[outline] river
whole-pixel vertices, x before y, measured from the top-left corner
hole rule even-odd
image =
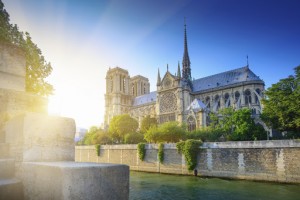
[[[216,178],[205,178],[190,176],[171,175],[151,173],[137,172],[130,171],[130,200],[191,200],[205,199],[206,200],[218,200],[222,199],[231,200],[245,200],[249,199],[262,200],[268,199],[273,200],[293,200],[300,199],[300,185],[285,184],[258,182],[239,180],[228,180]]]

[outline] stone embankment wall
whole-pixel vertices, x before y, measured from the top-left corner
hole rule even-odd
[[[300,140],[278,140],[276,141],[227,142],[205,143],[200,147],[201,150],[198,155],[198,175],[212,177],[222,177],[227,178],[240,179],[294,183],[300,183]],[[163,173],[191,175],[194,173],[188,172],[183,155],[177,153],[176,144],[165,144],[164,151],[164,159],[163,163],[158,163],[158,145],[149,143],[146,147],[146,154],[144,162],[139,160],[137,150],[137,145],[101,145],[100,155],[98,157],[94,146],[76,146],[75,155],[75,161],[80,162],[115,163],[129,165],[131,170],[139,171]]]

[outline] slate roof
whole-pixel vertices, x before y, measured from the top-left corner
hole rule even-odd
[[[199,99],[194,99],[193,101],[187,109],[188,110],[193,109],[191,110],[197,111],[206,109],[206,105]]]
[[[206,77],[198,79],[192,81],[193,87],[193,92],[199,92],[211,89],[215,89],[219,87],[229,86],[231,85],[240,83],[248,81],[259,81],[262,83],[264,83],[261,79],[250,70],[248,66],[240,68],[239,68],[221,73]]]
[[[156,102],[156,96],[157,92],[156,91],[152,91],[154,92],[151,92],[148,94],[143,95],[135,97],[133,104],[133,106],[137,106],[145,104],[150,103]]]

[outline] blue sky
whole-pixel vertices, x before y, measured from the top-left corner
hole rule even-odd
[[[80,1],[66,0],[3,0],[5,6],[11,17],[11,22],[18,24],[22,31],[28,31],[41,49],[47,60],[51,62],[54,71],[48,81],[56,88],[55,95],[52,99],[54,113],[75,118],[77,125],[83,127],[88,127],[92,125],[99,125],[103,122],[104,110],[105,75],[108,68],[118,66],[128,69],[131,76],[139,74],[149,78],[151,85],[151,91],[156,90],[157,68],[164,75],[167,63],[171,72],[176,72],[178,63],[182,61],[183,51],[183,39],[184,17],[186,17],[189,53],[191,61],[192,77],[197,79],[206,76],[245,66],[248,54],[250,68],[266,82],[266,88],[293,73],[293,68],[300,65],[300,0],[150,0],[121,0],[117,1],[93,0]]]

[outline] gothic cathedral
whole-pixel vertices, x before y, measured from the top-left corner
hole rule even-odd
[[[141,123],[142,119],[148,115],[157,119],[160,124],[169,121],[176,121],[187,124],[189,130],[207,126],[208,122],[207,118],[209,112],[216,112],[220,109],[228,107],[232,107],[238,109],[247,107],[251,109],[254,116],[260,114],[262,110],[261,99],[263,98],[264,82],[250,70],[249,66],[242,67],[210,76],[193,80],[191,77],[191,64],[188,52],[186,25],[184,26],[184,50],[181,71],[179,63],[177,74],[173,74],[168,71],[161,77],[159,69],[157,79],[157,91],[150,92],[150,84],[148,78],[138,75],[131,78],[127,70],[117,67],[108,70],[106,77],[105,112],[104,126],[108,127],[110,121],[115,115],[127,114],[136,119]]]

